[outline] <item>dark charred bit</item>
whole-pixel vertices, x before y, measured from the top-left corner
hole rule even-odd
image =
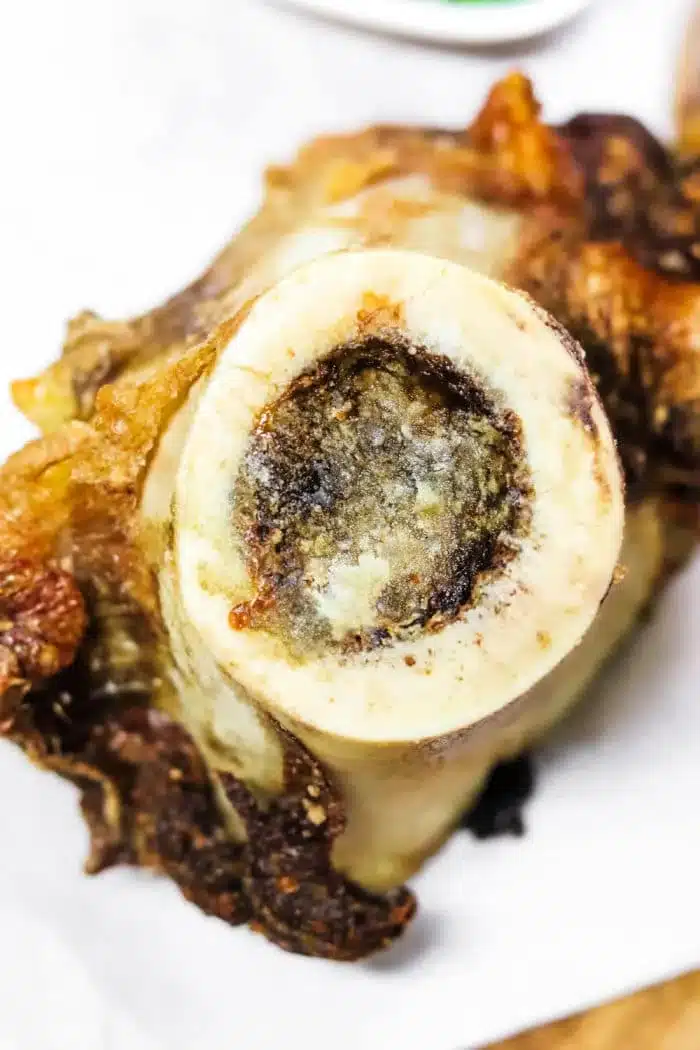
[[[178,725],[156,710],[142,707],[130,707],[110,713],[87,730],[84,746],[78,754],[63,750],[59,732],[35,731],[34,739],[19,740],[37,762],[73,781],[81,790],[81,808],[91,833],[91,849],[85,870],[93,874],[119,863],[137,865],[172,878],[185,896],[204,911],[237,925],[250,917],[241,884],[241,846],[231,840],[217,805],[204,763],[191,737]],[[38,723],[52,720],[39,714]]]
[[[120,863],[140,866],[173,879],[185,897],[205,912],[234,925],[248,922],[286,950],[340,960],[358,959],[392,943],[415,913],[415,899],[406,888],[379,897],[366,892],[333,870],[330,857],[333,843],[344,827],[343,801],[320,766],[297,741],[285,733],[285,794],[263,806],[240,781],[224,773],[219,779],[247,830],[250,842],[240,843],[230,833],[205,762],[194,740],[181,725],[153,706],[146,666],[135,665],[120,672],[107,661],[107,678],[103,677],[100,642],[107,628],[93,619],[75,662],[51,679],[19,694],[11,717],[0,722],[0,733],[20,745],[38,765],[63,775],[81,790],[81,808],[91,834],[91,849],[85,870],[93,874]],[[138,629],[131,623],[127,633],[133,638]],[[112,626],[112,644],[121,631]]]
[[[680,502],[696,502],[700,493],[700,429],[697,401],[667,406],[658,404],[659,371],[653,367],[654,355],[649,336],[635,334],[629,337],[626,371],[620,369],[605,342],[586,325],[581,325],[578,333],[586,347],[589,367],[614,432],[619,455],[624,469],[628,501],[633,502],[644,496],[650,487],[659,487]]]
[[[637,120],[619,115],[581,114],[559,128],[559,132],[569,144],[576,160],[584,173],[591,237],[605,241],[618,240],[641,265],[673,281],[700,282],[700,210],[697,205],[700,194],[700,159],[679,162]]]
[[[661,473],[661,481],[672,495],[683,502],[696,503],[700,497],[700,405],[696,399],[683,404],[670,406],[667,412],[656,443],[659,461],[664,464]]]
[[[650,387],[641,361],[646,352],[640,337],[633,340],[630,347],[629,366],[625,373],[620,370],[606,343],[586,324],[576,325],[576,332],[586,349],[588,367],[613,428],[618,452],[625,476],[627,498],[632,502],[644,494],[647,489],[655,460],[660,458],[654,431],[653,414],[654,391]]]
[[[204,762],[193,740],[178,724],[156,711],[136,709],[125,714],[112,732],[111,746],[120,758],[134,766],[134,775],[129,801],[139,864],[167,875],[177,883],[184,896],[203,910],[232,924],[244,923],[249,917],[248,903],[242,890],[243,847],[232,839],[219,810]]]
[[[92,853],[87,870],[95,872],[118,862],[136,864],[172,878],[185,896],[205,911],[236,925],[248,919],[248,909],[241,887],[241,846],[232,841],[220,815],[206,769],[191,737],[178,725],[154,709],[131,708],[111,717],[94,731],[87,761],[111,779],[101,785],[101,795],[93,784],[83,793],[82,808],[93,835]],[[118,792],[120,813],[118,841],[110,807],[110,789]]]
[[[292,737],[285,734],[285,793],[263,810],[239,781],[226,773],[220,777],[227,795],[246,825],[248,835],[246,872],[244,882],[253,916],[252,926],[284,950],[341,961],[353,961],[388,946],[398,937],[415,914],[416,902],[412,894],[405,886],[381,896],[367,892],[335,871],[331,863],[331,846],[344,827],[343,806],[339,796],[321,765]]]
[[[347,655],[440,629],[469,607],[484,575],[502,571],[529,526],[530,477],[524,455],[521,421],[507,409],[482,377],[458,371],[448,359],[402,340],[367,337],[336,348],[311,370],[298,377],[283,395],[264,409],[251,435],[240,471],[232,481],[232,525],[243,547],[256,592],[252,600],[232,608],[233,628],[273,630],[298,660],[333,649]]]
[[[586,172],[600,171],[603,162],[607,156],[610,167],[605,173],[611,177],[629,171],[633,162],[638,170],[642,167],[657,179],[669,178],[672,172],[672,165],[668,151],[648,130],[641,122],[634,118],[618,114],[585,112],[576,115],[557,129],[570,143],[577,161]],[[617,168],[611,167],[615,151],[610,152],[609,139],[619,140]],[[634,156],[629,152],[634,149]]]
[[[478,800],[463,818],[461,825],[480,840],[506,835],[522,836],[526,831],[523,815],[524,806],[532,795],[535,787],[535,771],[532,759],[529,755],[522,755],[515,759],[497,765],[492,772]]]

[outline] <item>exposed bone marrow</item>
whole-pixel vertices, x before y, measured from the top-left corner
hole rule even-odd
[[[480,577],[501,567],[517,552],[513,539],[527,527],[529,476],[523,457],[519,420],[498,406],[483,384],[425,349],[372,339],[336,349],[315,368],[302,374],[275,403],[266,407],[253,433],[232,492],[234,526],[245,539],[258,594],[248,605],[247,628],[277,620],[299,660],[335,644],[346,650],[389,644],[393,638],[409,639],[424,629],[438,629],[468,607]]]

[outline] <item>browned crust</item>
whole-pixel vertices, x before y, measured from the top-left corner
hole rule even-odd
[[[85,652],[71,669],[50,686],[36,692],[5,731],[35,762],[72,780],[81,790],[81,807],[92,837],[86,872],[96,873],[116,864],[135,864],[173,879],[186,898],[208,913],[234,925],[246,923],[286,950],[348,962],[390,945],[415,914],[415,899],[408,889],[399,889],[382,896],[369,894],[332,870],[330,851],[344,824],[343,801],[320,766],[299,743],[279,729],[285,748],[285,789],[279,799],[262,803],[231,774],[221,775],[222,786],[246,830],[245,842],[231,833],[203,758],[191,736],[167,715],[150,707],[147,695],[135,704],[133,696],[92,692]]]
[[[586,348],[587,362],[614,428],[628,478],[633,485],[663,485],[671,471],[692,500],[697,499],[700,459],[700,357],[695,345],[696,303],[690,287],[656,275],[631,258],[620,243],[586,242],[578,231],[557,229],[539,230],[516,264],[519,280],[534,297],[557,316],[566,317],[569,330]]]
[[[202,758],[185,730],[156,709],[177,707],[167,685],[168,655],[152,571],[145,557],[137,510],[145,474],[163,431],[193,385],[205,373],[242,316],[229,320],[232,297],[245,271],[286,231],[297,227],[313,209],[398,174],[424,173],[436,187],[525,212],[528,230],[511,278],[581,337],[621,445],[629,477],[673,499],[675,541],[668,564],[677,564],[696,539],[700,449],[697,404],[700,382],[694,338],[697,289],[693,257],[698,191],[693,166],[681,168],[636,125],[611,118],[552,130],[542,123],[529,82],[517,73],[496,86],[472,128],[456,132],[379,126],[355,135],[322,138],[303,149],[292,165],[268,171],[264,208],[197,281],[163,306],[129,322],[109,322],[84,312],[70,324],[62,357],[39,377],[14,384],[15,401],[47,434],[8,461],[0,476],[0,729],[40,764],[80,783],[93,844],[88,870],[124,861],[169,874],[198,906],[233,923],[252,920],[274,941],[294,951],[353,959],[392,940],[410,919],[415,904],[406,890],[378,899],[346,883],[329,865],[330,848],[343,823],[343,804],[322,768],[294,741],[286,740],[287,790],[281,799],[265,809],[232,777],[222,785],[249,832],[247,845],[230,836]],[[572,393],[571,408],[587,426],[581,391]],[[640,201],[655,219],[639,237]],[[374,237],[381,244],[383,216],[377,216]]]
[[[333,845],[345,826],[344,805],[340,794],[323,768],[299,742],[278,727],[285,753],[285,791],[263,809],[240,781],[228,774],[220,775],[225,792],[246,825],[247,841],[244,852],[246,867],[243,882],[254,917],[252,925],[285,950],[343,961],[356,960],[392,943],[414,916],[416,904],[413,894],[404,887],[380,896],[366,892],[332,869],[330,858]]]

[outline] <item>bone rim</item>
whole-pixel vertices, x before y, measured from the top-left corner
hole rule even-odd
[[[301,268],[260,297],[220,355],[188,435],[177,476],[174,521],[177,569],[184,611],[219,664],[271,713],[349,739],[395,742],[440,736],[476,724],[527,691],[570,651],[589,626],[609,585],[619,552],[623,518],[622,491],[612,435],[596,398],[591,412],[599,437],[597,448],[578,420],[563,408],[572,386],[586,376],[581,363],[527,299],[456,264],[405,251],[363,251],[328,256]],[[394,325],[406,339],[447,357],[454,365],[479,370],[521,420],[534,489],[531,534],[502,575],[484,587],[479,604],[439,633],[350,658],[329,654],[305,664],[291,664],[278,641],[263,631],[234,631],[227,620],[232,605],[251,596],[242,553],[229,532],[229,492],[256,416],[302,371],[332,349],[357,337],[357,316],[367,293],[403,304],[403,321]],[[376,335],[387,331],[379,320]]]

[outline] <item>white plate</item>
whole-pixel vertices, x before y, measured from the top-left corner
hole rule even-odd
[[[592,0],[486,0],[454,2],[447,0],[281,0],[281,2],[354,25],[405,36],[457,44],[493,45],[533,37],[561,25],[579,13],[590,4]]]

